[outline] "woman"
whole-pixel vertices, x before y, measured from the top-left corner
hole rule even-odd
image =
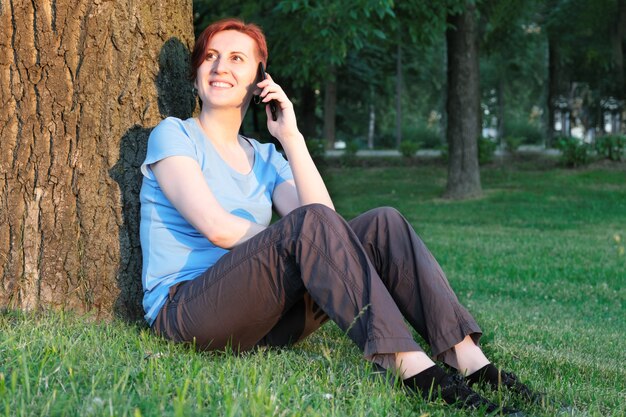
[[[210,25],[197,40],[192,55],[192,77],[203,107],[199,117],[185,120],[169,118],[160,123],[150,135],[147,156],[142,168],[144,178],[141,193],[141,238],[144,261],[143,276],[145,317],[156,333],[177,342],[193,342],[199,350],[224,349],[227,345],[240,352],[264,345],[283,346],[301,341],[330,317],[357,344],[369,361],[401,377],[405,386],[428,399],[439,398],[462,407],[514,414],[514,410],[502,409],[469,389],[466,383],[482,382],[497,390],[502,385],[532,400],[533,394],[510,373],[501,372],[489,362],[477,344],[482,331],[471,316],[459,303],[440,267],[406,220],[391,208],[375,209],[347,222],[336,214],[330,197],[299,133],[292,103],[268,73],[266,80],[259,80],[258,65],[267,61],[267,45],[259,27],[230,18]],[[269,132],[280,141],[289,162],[270,144],[262,144],[237,134],[253,94],[259,95],[266,108]],[[434,363],[413,339],[403,317],[429,342],[433,356],[466,377],[451,376]],[[272,206],[283,218],[269,227]],[[268,103],[273,100],[277,108],[276,120],[272,119]]]

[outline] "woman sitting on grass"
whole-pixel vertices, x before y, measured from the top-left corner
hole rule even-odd
[[[512,414],[516,411],[498,406],[471,390],[467,384],[482,383],[496,390],[503,386],[531,400],[535,395],[511,373],[503,372],[490,363],[477,344],[482,330],[457,299],[439,265],[407,221],[393,208],[374,209],[348,222],[336,213],[326,187],[309,154],[297,126],[293,106],[284,91],[269,75],[262,81],[259,76],[258,63],[266,63],[268,55],[265,37],[257,26],[229,18],[208,26],[197,40],[192,55],[192,76],[203,107],[199,117],[182,120],[168,117],[152,131],[142,172],[144,176],[141,192],[141,234],[145,317],[155,332],[173,341],[194,343],[200,350],[221,350],[229,346],[240,352],[260,346],[285,346],[303,340],[330,318],[356,343],[366,359],[400,377],[407,388],[429,400],[438,398],[460,407]],[[253,94],[259,95],[266,108],[269,132],[280,141],[289,162],[270,144],[264,144],[237,134]],[[459,372],[452,376],[435,364],[415,341],[404,319],[429,343],[433,357]],[[273,207],[283,218],[269,226]],[[270,112],[270,100],[276,105],[276,121]]]

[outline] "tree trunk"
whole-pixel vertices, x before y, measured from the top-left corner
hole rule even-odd
[[[626,0],[618,0],[618,11],[613,29],[611,35],[611,39],[613,59],[615,79],[615,91],[614,93],[617,99],[622,100],[626,99],[626,83],[624,69],[624,52],[623,48],[626,37]]]
[[[0,3],[0,138],[0,308],[37,309],[45,307],[96,312],[99,317],[111,317],[114,312],[132,320],[141,316],[141,254],[139,242],[139,191],[142,177],[138,168],[143,160],[149,131],[166,115],[188,117],[196,104],[186,77],[193,34],[191,0],[175,0],[170,2],[122,0],[118,1],[58,0],[54,2],[35,0],[31,2],[11,1]]]
[[[315,90],[310,86],[303,86],[300,91],[301,102],[299,106],[299,116],[298,118],[302,133],[306,139],[317,139],[318,137],[315,111],[316,105],[316,98]]]
[[[548,35],[548,92],[547,99],[548,121],[548,140],[547,147],[551,147],[554,135],[555,125],[556,119],[555,121],[554,101],[558,94],[556,81],[558,76],[557,65],[557,60],[556,43],[553,36]]]
[[[621,54],[622,60],[620,64],[618,64],[622,71],[620,83],[621,85],[621,93],[617,96],[623,103],[626,98],[626,0],[619,0],[618,6],[619,8],[619,18],[618,25],[621,38]],[[621,130],[619,133],[626,134],[626,105],[620,114]]]
[[[400,145],[402,141],[402,104],[401,100],[402,96],[402,45],[399,37],[397,46],[396,65],[396,133],[396,149],[400,149]]]
[[[370,91],[369,113],[368,132],[367,137],[368,149],[374,149],[374,142],[376,119],[376,108],[375,103],[376,103],[374,90],[372,88]]]
[[[458,199],[476,197],[482,195],[478,157],[477,139],[480,134],[480,104],[478,45],[476,22],[476,10],[473,2],[467,2],[467,6],[463,14],[448,16],[448,22],[451,28],[446,31],[448,62],[447,84],[448,88],[447,105],[447,137],[449,149],[448,174],[447,189],[443,197]]]
[[[571,88],[570,75],[561,63],[561,58],[556,36],[548,34],[548,125],[548,141],[547,146],[551,148],[556,131],[553,129],[556,122],[555,110],[557,101],[563,97],[569,97]],[[566,117],[561,112],[561,130],[558,135],[570,136],[569,123]]]
[[[324,137],[326,141],[326,145],[327,149],[333,149],[335,144],[336,134],[335,126],[336,116],[337,89],[336,80],[336,70],[333,66],[329,72],[329,76],[325,84],[324,109]]]
[[[505,92],[506,84],[504,80],[504,75],[500,74],[498,79],[497,100],[497,137],[500,144],[502,145],[505,134]]]

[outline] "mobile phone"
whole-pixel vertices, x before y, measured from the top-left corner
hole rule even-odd
[[[272,115],[272,120],[275,121],[277,120],[277,109],[275,100],[271,100],[269,103],[271,115]],[[265,68],[262,62],[260,62],[258,68],[258,76],[259,82],[266,79],[267,77],[265,72]]]

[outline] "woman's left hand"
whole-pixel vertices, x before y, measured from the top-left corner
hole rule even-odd
[[[261,82],[257,83],[257,87],[262,89],[261,96],[262,102],[266,104],[267,125],[270,133],[282,143],[283,147],[289,147],[289,142],[302,137],[298,129],[293,105],[281,87],[273,81],[272,77],[266,73],[267,78]],[[273,121],[272,117],[269,102],[275,100],[277,120]]]

